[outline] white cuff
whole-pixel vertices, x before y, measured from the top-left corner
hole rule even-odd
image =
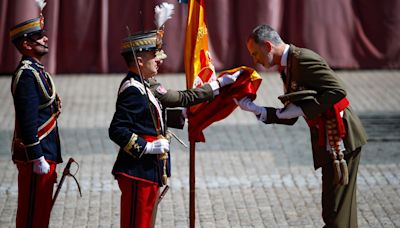
[[[276,110],[276,114],[279,119],[290,119],[302,116],[305,116],[304,112],[302,111],[301,107],[298,106],[291,103],[290,104],[284,107],[285,108],[278,109]]]
[[[219,95],[219,89],[220,87],[218,81],[215,80],[215,81],[210,82],[209,84],[211,87],[213,91],[214,96]]]
[[[264,122],[267,120],[267,112],[265,108],[263,106],[260,114],[260,115],[257,116],[258,120]]]

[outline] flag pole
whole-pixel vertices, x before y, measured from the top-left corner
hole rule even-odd
[[[195,228],[195,147],[196,143],[194,139],[190,139],[190,172],[189,185],[190,183],[189,190],[189,197],[190,195],[189,204],[189,216],[190,228]]]
[[[208,35],[203,31],[207,29],[205,24],[203,15],[204,11],[202,7],[205,5],[204,0],[188,0],[188,12],[185,42],[185,62],[186,84],[188,90],[194,87],[194,78],[198,75],[201,65],[199,54],[208,50]],[[190,153],[189,162],[189,228],[195,228],[195,203],[196,199],[195,188],[195,170],[196,150],[195,152],[196,137],[193,137],[195,133],[191,133],[189,129],[191,129],[191,120],[192,114],[189,107],[187,114],[188,114],[188,132],[190,145],[189,146]]]

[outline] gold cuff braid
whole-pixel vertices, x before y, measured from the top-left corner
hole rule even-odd
[[[137,150],[140,150],[141,148],[141,146],[137,143],[138,135],[137,135],[133,133],[129,141],[124,148],[124,151],[131,155],[132,156],[136,158],[136,156],[132,154],[131,150],[132,148],[132,147]]]

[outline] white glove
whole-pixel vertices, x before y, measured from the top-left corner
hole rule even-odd
[[[50,170],[50,166],[46,160],[45,160],[44,156],[42,156],[38,158],[33,160],[33,172],[37,174],[47,174]]]
[[[306,116],[305,115],[302,110],[299,106],[295,105],[292,103],[289,104],[283,108],[279,109],[277,109],[276,114],[278,118],[283,119],[290,119],[302,116]]]
[[[147,142],[144,153],[147,154],[161,154],[169,151],[169,141],[166,139],[159,139],[152,142]]]
[[[249,97],[245,97],[240,100],[238,102],[236,98],[234,98],[234,102],[243,110],[253,112],[258,118],[258,120],[263,121],[265,121],[267,117],[267,113],[265,108],[261,106],[256,105]]]
[[[225,74],[217,79],[219,81],[219,85],[222,87],[223,87],[230,84],[234,83],[242,72],[244,71],[242,70],[240,70],[238,71],[233,74]]]
[[[188,111],[186,107],[184,109],[183,107],[182,114],[185,119],[189,118],[188,117]]]

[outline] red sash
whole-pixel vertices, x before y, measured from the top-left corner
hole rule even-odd
[[[16,122],[15,120],[15,130],[13,139],[12,144],[12,157],[13,161],[27,161],[28,157],[26,149],[26,145],[22,142],[19,131],[20,131],[17,120]],[[56,125],[59,112],[53,114],[49,119],[38,128],[38,141],[31,145],[33,145],[37,144],[44,138],[54,129]]]
[[[147,135],[138,135],[148,142],[152,142],[158,139],[158,137],[157,136]]]
[[[38,130],[38,134],[39,140],[43,139],[45,137],[53,130],[56,125],[58,115],[56,114],[58,113],[54,113],[45,123],[40,126]]]
[[[334,118],[336,120],[337,126],[337,130],[340,137],[341,138],[345,137],[346,133],[346,132],[342,117],[340,116],[340,112],[344,110],[349,104],[349,102],[346,97],[335,104],[334,104],[333,109],[331,109],[327,110],[323,115],[314,119],[306,119],[306,121],[309,127],[317,127],[319,136],[318,143],[321,146],[325,146],[326,142],[326,120]]]
[[[52,115],[45,123],[43,123],[38,129],[38,135],[39,141],[45,137],[55,128],[57,121],[57,119],[59,114],[58,112],[53,114]],[[19,122],[15,121],[15,127],[16,131],[20,130],[19,129],[18,123]],[[20,139],[20,134],[17,132],[14,138]]]

